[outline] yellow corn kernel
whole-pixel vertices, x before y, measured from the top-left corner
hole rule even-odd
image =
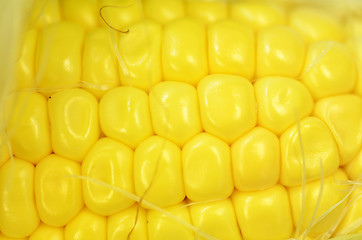
[[[257,78],[276,75],[277,76],[293,77],[295,78],[299,76],[304,63],[305,49],[305,45],[301,37],[292,29],[285,26],[274,26],[260,30],[258,34],[256,52],[257,52],[256,75]]]
[[[98,0],[98,10],[104,7],[101,12],[104,19],[102,25],[106,25],[110,26],[115,29],[123,31],[126,31],[129,26],[130,25],[142,19],[142,10],[141,1],[136,0],[121,0],[123,1],[115,0]],[[101,18],[97,18],[101,20],[102,22]]]
[[[61,156],[80,162],[91,147],[97,140],[100,134],[98,119],[98,103],[95,97],[87,91],[80,89],[69,89],[53,94],[48,102],[49,115],[51,126],[51,136],[53,151]]]
[[[119,52],[122,62],[119,63],[120,78],[121,84],[142,89],[149,92],[150,87],[162,80],[161,59],[161,25],[150,21],[141,21],[129,26],[129,32],[120,36],[119,41]]]
[[[23,89],[29,89],[34,88],[35,84],[34,80],[35,72],[34,60],[37,40],[38,35],[38,31],[33,28],[26,32],[24,38],[20,57],[17,62],[15,67],[16,69],[15,76],[16,74],[16,89],[20,90]]]
[[[346,175],[342,170],[338,170],[335,174],[323,180],[323,188],[321,191],[321,180],[316,181],[306,184],[305,193],[305,200],[302,201],[302,187],[301,186],[288,188],[289,198],[293,216],[294,225],[297,226],[301,220],[301,225],[300,234],[303,234],[304,232],[311,223],[315,224],[310,230],[309,236],[315,237],[326,232],[338,218],[346,205],[346,201],[344,201],[329,213],[327,217],[318,222],[315,221],[331,207],[343,199],[347,193],[346,189],[346,185],[341,185],[341,182],[348,179]],[[302,209],[302,202],[305,204],[304,209]],[[317,207],[318,198],[320,197],[320,201]],[[303,212],[303,218],[301,219],[302,210]],[[312,218],[315,213],[315,219]]]
[[[362,97],[362,33],[357,37],[355,37],[348,40],[346,44],[350,51],[352,53],[356,60],[357,68],[358,72],[357,83],[354,89],[354,92]]]
[[[198,101],[196,89],[192,86],[188,84],[180,82],[173,82],[169,81],[160,83],[153,87],[150,92],[149,97],[150,110],[152,119],[152,124],[156,134],[172,141],[181,147],[192,137],[201,132],[202,128],[200,119],[200,115],[198,107]]]
[[[144,11],[146,18],[157,22],[161,24],[165,24],[173,20],[184,17],[185,15],[185,5],[183,1],[184,0],[143,0],[143,5]]]
[[[26,238],[14,238],[6,236],[1,233],[0,234],[0,240],[29,240]]]
[[[39,28],[42,28],[53,23],[60,21],[61,17],[59,2],[59,0],[38,0],[40,1],[35,1],[32,19],[30,22],[34,24],[35,22],[35,26]]]
[[[148,210],[147,214],[148,238],[150,240],[167,240],[171,239],[176,240],[195,240],[194,234],[192,231],[174,220],[170,218],[166,215],[155,210]],[[168,212],[174,216],[191,225],[191,220],[189,211],[188,207],[186,207],[184,203],[181,203],[165,209]]]
[[[52,227],[45,224],[40,224],[36,230],[30,235],[29,240],[63,240],[64,238],[64,229],[60,227]]]
[[[146,211],[142,208],[135,204],[129,208],[116,214],[109,216],[107,222],[107,234],[108,240],[118,240],[122,239],[126,240],[140,240],[147,239],[147,234]]]
[[[9,144],[7,140],[6,139],[5,135],[1,134],[0,137],[0,168],[10,157],[9,148]]]
[[[258,124],[272,131],[278,135],[282,134],[288,127],[295,123],[298,119],[310,115],[313,109],[313,99],[310,93],[304,85],[294,79],[279,77],[264,77],[266,78],[258,79],[254,85],[256,97],[256,101],[258,105]]]
[[[282,185],[276,185],[273,187],[262,191],[248,192],[241,192],[237,191],[232,195],[232,199],[240,228],[244,239],[247,240],[282,240],[286,239],[291,235],[293,228],[292,218],[287,191]]]
[[[289,17],[289,26],[295,29],[307,43],[311,43],[317,41],[325,40],[336,41],[342,41],[344,36],[343,37],[342,28],[338,20],[334,16],[327,12],[321,9],[317,9],[309,7],[300,7],[291,11]]]
[[[225,19],[227,17],[228,13],[228,6],[226,1],[211,0],[186,0],[186,4],[187,14],[191,17],[199,19],[205,23],[206,24],[214,22],[221,19]]]
[[[181,163],[181,151],[177,145],[169,141],[158,136],[151,136],[136,147],[134,158],[134,178],[136,195],[145,197],[144,199],[159,206],[164,207],[170,206],[181,202],[185,197],[182,174]]]
[[[357,188],[352,193],[350,197],[350,207],[347,212],[342,221],[338,226],[337,231],[336,229],[335,235],[344,235],[352,233],[362,233],[362,224],[361,226],[362,216],[361,214],[362,210],[362,190]]]
[[[216,75],[210,75],[202,79],[198,85],[197,89],[199,98],[201,119],[203,127],[207,133],[211,133],[222,139],[228,143],[231,143],[251,129],[256,125],[256,105],[253,86],[249,81],[241,77],[229,75],[214,74]]]
[[[348,93],[352,91],[356,83],[357,75],[357,69],[353,58],[347,47],[337,42],[325,41],[319,41],[311,44],[307,52],[305,64],[301,78],[301,82],[307,87],[315,99],[318,99],[334,95]]]
[[[62,158],[56,155],[52,154],[43,159],[37,164],[35,172],[35,196],[37,209],[41,220],[45,223],[52,226],[63,226],[71,220],[75,216],[76,216],[83,206],[83,201],[81,191],[81,183],[79,179],[71,178],[71,176],[80,176],[80,165],[77,163],[67,159]]]
[[[231,172],[230,148],[225,142],[207,133],[200,133],[187,142],[182,149],[182,159],[185,190],[188,199],[195,201],[203,201],[221,199],[226,198],[230,196],[234,188]]]
[[[83,52],[83,59],[82,64],[83,68],[82,75],[83,83],[85,83],[85,89],[91,92],[98,98],[102,97],[109,89],[116,87],[119,83],[118,70],[117,61],[109,31],[105,28],[97,28],[88,32],[85,37]]]
[[[355,180],[362,179],[362,148],[357,155],[356,155],[352,161],[351,161],[346,165],[345,165],[344,169],[350,179]]]
[[[153,134],[153,130],[151,122],[148,97],[146,93],[136,88],[126,87],[119,87],[111,90],[104,95],[100,101],[99,108],[99,118],[101,129],[106,136],[113,138],[133,148],[134,148],[142,141]]]
[[[28,162],[15,158],[6,162],[0,169],[0,231],[7,236],[17,238],[27,237],[35,230],[39,223],[39,218],[35,204],[34,193],[34,166]]]
[[[81,25],[86,29],[89,29],[96,28],[98,24],[98,18],[99,18],[97,6],[97,0],[79,0],[75,1],[71,0],[61,0],[61,7],[63,18],[71,22],[73,22],[77,23]]]
[[[59,88],[63,88],[75,86],[78,84],[81,77],[81,54],[84,35],[84,30],[79,26],[75,24],[67,22],[58,22],[44,28],[40,34],[38,44],[36,56],[36,70],[37,74],[36,79],[36,84],[41,90],[46,92],[50,91],[59,90]]]
[[[11,96],[8,101],[8,113],[10,116],[7,128],[7,132],[11,145],[12,150],[15,156],[33,163],[37,163],[41,159],[51,153],[50,134],[48,115],[47,104],[46,98],[38,93],[20,92],[12,95]]]
[[[275,134],[261,127],[257,127],[247,133],[237,140],[231,145],[232,163],[232,169],[235,186],[239,191],[254,191],[269,188],[275,185],[279,179],[280,167],[280,151],[279,140]]]
[[[208,58],[210,70],[210,73],[218,73],[239,75],[250,80],[253,78],[255,69],[255,38],[252,29],[248,26],[241,25],[237,21],[229,19],[221,20],[209,25],[208,30]]]
[[[350,37],[362,36],[362,19],[359,17],[353,16],[355,17],[351,16],[352,17],[347,18],[345,26],[347,32]]]
[[[161,56],[164,80],[169,81],[180,81],[189,83],[195,85],[202,78],[208,74],[207,52],[206,37],[206,30],[204,25],[199,21],[189,18],[181,18],[183,19],[176,20],[166,25],[163,31],[163,35],[161,49]],[[189,34],[185,34],[186,31]]]
[[[351,161],[361,149],[362,143],[362,121],[361,123],[362,115],[362,98],[355,95],[341,95],[336,97],[324,98],[316,103],[313,114],[321,119],[326,123],[333,135],[338,146],[341,159],[340,165],[344,165]]]
[[[232,1],[230,6],[231,18],[241,22],[241,23],[252,27],[256,31],[269,26],[278,25],[285,25],[286,19],[285,14],[283,10],[280,6],[269,3],[264,3],[256,1],[243,1],[237,0],[239,1]]]
[[[305,163],[305,181],[308,182],[320,178],[322,170],[324,176],[328,176],[334,173],[338,168],[340,161],[338,149],[333,137],[326,124],[316,117],[307,117],[300,121],[299,126],[296,124],[285,131],[280,137],[281,151],[281,171],[280,182],[285,186],[297,186],[301,184],[303,180],[303,166]],[[303,148],[303,152],[301,151],[300,138],[302,138]]]
[[[131,193],[134,193],[133,178],[133,151],[127,146],[109,138],[101,138],[90,150],[85,157],[82,163],[82,176],[103,182]],[[123,196],[114,190],[89,181],[83,181],[83,194],[85,203],[89,209],[98,214],[103,215],[110,215],[116,213],[129,207],[135,202]]]
[[[220,240],[242,240],[241,236],[240,231],[238,227],[236,218],[234,208],[230,199],[229,199],[208,203],[201,203],[190,206],[190,214],[194,225],[206,233]],[[200,237],[200,239],[204,240],[206,238]]]
[[[106,240],[106,217],[101,216],[94,213],[86,208],[84,208],[81,212],[68,223],[65,227],[65,239],[68,240]]]

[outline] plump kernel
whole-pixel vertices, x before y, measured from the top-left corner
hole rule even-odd
[[[0,189],[8,190],[25,204],[16,216],[20,223],[13,226],[0,223],[0,239],[55,239],[130,239],[134,240],[161,239],[282,239],[302,239],[311,240],[361,232],[360,219],[359,183],[361,175],[361,133],[360,98],[361,94],[360,21],[357,4],[350,15],[343,12],[348,4],[335,4],[275,1],[167,0],[100,0],[94,1],[36,0],[32,22],[22,24],[30,28],[25,34],[23,45],[15,49],[14,84],[8,88],[16,96],[34,94],[43,99],[39,105],[23,100],[26,111],[41,113],[41,121],[24,110],[10,121],[9,114],[1,115],[0,127],[18,122],[31,128],[9,128],[0,135],[0,171],[4,170],[7,181],[0,177]],[[73,97],[89,92],[93,103],[77,104],[80,110],[50,112],[55,99],[68,88],[76,88]],[[96,109],[91,135],[97,133],[93,140],[81,140],[73,135],[86,127],[84,111],[90,108]],[[213,92],[207,99],[205,79],[212,78],[217,74],[223,79],[234,78],[234,84],[226,85],[224,79],[212,88]],[[14,161],[35,169],[34,181],[12,173],[22,173]],[[340,200],[340,205],[302,236],[312,222],[312,215],[320,216]],[[64,201],[75,191],[61,192],[73,182],[79,183],[75,205]],[[0,199],[0,205],[6,217],[20,204]],[[72,151],[59,151],[59,144],[50,145],[50,137],[63,138]],[[34,132],[50,135],[43,142],[39,141]],[[141,188],[139,184],[147,175],[148,188]],[[18,143],[27,148],[28,154],[20,154]],[[234,118],[240,110],[247,110],[243,118]],[[67,131],[55,131],[61,122]],[[24,199],[24,187],[33,188]],[[10,229],[24,235],[9,236]],[[73,166],[84,171],[67,172]],[[14,37],[10,30],[3,38]],[[303,184],[308,187],[304,200]],[[345,100],[343,96],[352,96],[355,100]],[[296,164],[287,168],[291,158]],[[303,178],[303,160],[307,165]],[[10,102],[7,113],[14,110]],[[128,192],[128,197],[121,195],[122,190]],[[334,225],[342,220],[333,234]],[[153,178],[151,172],[162,172]],[[321,201],[317,208],[318,195]]]

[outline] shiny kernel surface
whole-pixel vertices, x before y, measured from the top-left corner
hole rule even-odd
[[[231,146],[232,169],[235,186],[239,191],[254,191],[268,188],[276,184],[279,178],[280,170],[280,150],[279,141],[276,135],[264,128],[260,127],[257,127],[252,130],[234,142]]]
[[[45,97],[38,93],[22,92],[18,92],[9,97],[7,104],[7,118],[8,116],[7,133],[11,146],[11,150],[15,156],[33,163],[37,163],[42,158],[51,153],[50,131],[47,105],[47,101]]]
[[[268,189],[262,191],[248,192],[241,192],[237,191],[232,195],[232,199],[241,231],[241,232],[245,240],[252,239],[265,240],[269,239],[271,240],[278,239],[282,240],[291,235],[293,228],[292,218],[287,191],[282,185],[276,185]]]
[[[226,143],[210,134],[206,133],[200,133],[185,144],[182,151],[182,160],[184,180],[186,196],[193,201],[200,201],[213,200],[227,198],[231,193],[234,187],[231,172],[230,148]]]
[[[164,207],[173,205],[183,200],[185,196],[181,164],[181,150],[177,145],[159,136],[152,136],[141,143],[135,150],[134,163],[134,180],[136,194],[140,196],[147,190],[147,192],[144,198],[154,204]]]
[[[160,83],[153,87],[149,95],[149,102],[153,126],[156,134],[170,140],[180,146],[182,146],[193,136],[202,131],[202,127],[200,117],[197,93],[195,88],[188,84],[180,82],[173,82],[169,81]]]
[[[91,146],[96,142],[99,137],[100,133],[98,118],[98,103],[95,97],[87,91],[75,88],[75,89],[65,90],[58,93],[54,94],[49,98],[48,105],[51,128],[51,133],[52,147],[54,152],[62,156],[76,161],[81,162],[86,153],[90,150]]]
[[[81,184],[80,180],[72,177],[73,176],[80,176],[80,165],[75,162],[58,156],[53,154],[48,156],[40,161],[37,165],[35,171],[35,194],[36,204],[40,218],[45,224],[56,227],[63,226],[79,213],[83,206],[83,198],[81,192]]]
[[[82,175],[86,177],[106,183],[132,193],[134,192],[133,177],[133,151],[127,146],[119,142],[109,138],[101,138],[90,150],[85,157],[81,167]],[[94,212],[101,215],[110,215],[118,212],[131,206],[134,202],[114,190],[89,181],[83,181],[82,184],[84,201],[88,208]]]
[[[211,133],[229,143],[233,142],[234,140],[253,128],[256,124],[256,116],[255,97],[252,84],[247,80],[241,77],[229,75],[216,74],[207,76],[200,81],[197,87],[200,105],[201,121],[206,132]]]
[[[239,24],[237,21],[229,19],[225,19],[209,25],[208,32],[208,58],[210,70],[210,73],[216,73],[240,75],[248,79],[252,78],[254,76],[255,66],[255,37],[251,27]]]
[[[84,35],[84,30],[79,25],[68,22],[58,22],[44,28],[43,30],[39,35],[36,57],[35,67],[36,71],[42,73],[37,80],[36,86],[43,89],[46,93],[57,88],[69,88],[79,83],[81,76],[81,54]]]
[[[1,205],[0,210],[0,231],[7,236],[17,238],[22,238],[30,235],[36,228],[40,222],[35,203],[34,194],[34,166],[30,163],[20,159],[15,158],[10,161],[7,161],[0,169],[0,201]],[[18,174],[14,174],[15,171]]]
[[[320,178],[322,170],[324,176],[329,176],[337,170],[340,163],[339,151],[331,133],[327,126],[320,119],[313,117],[308,117],[301,120],[300,123],[299,130],[296,124],[285,131],[280,137],[281,151],[281,171],[280,180],[283,185],[288,186],[294,186],[302,184],[302,177],[303,160],[305,163],[305,181],[309,182],[316,179]],[[302,153],[300,146],[300,137],[302,137],[304,151]]]
[[[94,94],[98,98],[102,97],[109,89],[116,87],[119,83],[117,59],[113,49],[112,40],[111,36],[106,28],[96,28],[93,29],[85,35],[83,54],[83,60],[82,64],[83,68],[82,75],[82,79],[85,84],[87,90]]]
[[[362,97],[361,4],[356,1],[297,1],[269,0],[250,1],[198,0],[35,0],[31,11],[32,0],[4,1],[0,24],[1,39],[0,104],[0,239],[56,240],[107,239],[120,240],[204,239],[287,240],[326,240],[352,233],[361,233],[361,175]],[[24,16],[31,14],[29,21]]]

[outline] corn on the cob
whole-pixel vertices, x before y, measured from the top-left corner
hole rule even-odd
[[[193,0],[124,0],[51,0],[34,2],[32,17],[23,22],[27,27],[21,48],[15,49],[19,57],[6,76],[6,85],[0,96],[6,98],[6,104],[1,105],[0,166],[0,239],[58,240],[107,239],[159,240],[164,239],[237,239],[254,240],[325,239],[340,236],[362,239],[362,203],[360,186],[362,171],[362,16],[339,6],[327,6],[332,14],[310,2]]]

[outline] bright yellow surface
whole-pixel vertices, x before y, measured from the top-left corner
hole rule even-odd
[[[342,95],[323,99],[317,102],[314,111],[314,115],[320,118],[326,123],[333,135],[338,146],[341,159],[341,165],[344,165],[351,161],[361,148],[362,144],[362,104],[362,98],[354,95]]]
[[[220,240],[242,240],[241,236],[240,231],[238,227],[234,209],[231,201],[232,200],[228,199],[215,202],[207,203],[203,203],[192,205],[189,207],[192,220],[193,224],[197,227],[202,230],[206,233]],[[198,239],[204,240],[205,238],[201,237]]]
[[[282,25],[286,23],[286,18],[285,13],[281,7],[277,5],[270,3],[263,3],[256,1],[232,1],[230,8],[231,8],[230,12],[231,18],[235,19],[243,24],[250,26],[256,31],[269,26],[278,25]]]
[[[242,235],[245,240],[285,240],[290,236],[293,230],[292,216],[291,214],[288,196],[286,189],[280,185],[275,185],[275,186],[266,190],[251,192],[241,192],[237,191],[232,195],[232,199]]]
[[[280,182],[285,186],[296,186],[301,184],[303,179],[303,161],[305,161],[306,173],[305,171],[306,177],[305,181],[309,182],[313,180],[320,179],[322,171],[320,167],[323,167],[323,173],[324,177],[329,176],[337,170],[340,163],[340,159],[338,149],[333,137],[326,124],[319,119],[314,117],[308,117],[300,120],[300,129],[298,129],[298,125],[295,124],[284,132],[280,137],[281,153],[281,171]],[[300,138],[302,138],[303,148],[304,152],[301,151]]]
[[[33,163],[37,163],[41,159],[51,153],[50,134],[48,114],[47,105],[47,101],[45,97],[38,93],[22,92],[17,92],[9,97],[7,107],[7,114],[9,121],[7,125],[7,132],[11,145],[11,149],[15,156]]]
[[[232,169],[235,186],[239,191],[252,191],[264,189],[274,186],[277,182],[279,178],[280,168],[280,150],[279,141],[276,135],[264,128],[261,127],[257,127],[252,130],[240,138],[231,145],[232,163]]]
[[[255,67],[255,37],[251,28],[240,24],[237,21],[229,19],[225,19],[209,25],[208,30],[208,57],[210,73],[219,73],[240,75],[250,80],[254,75]]]
[[[351,161],[346,165],[345,165],[344,169],[350,179],[355,180],[361,180],[362,178],[362,148],[359,153],[355,156],[353,160]]]
[[[115,187],[117,187],[128,192],[134,193],[133,176],[133,152],[129,147],[110,138],[101,138],[90,150],[82,162],[82,175],[98,181],[102,181]],[[100,215],[110,215],[130,207],[134,202],[114,190],[89,181],[82,181],[83,191],[83,195],[85,203],[89,209]]]
[[[306,184],[305,195],[305,207],[303,211],[303,216],[301,228],[301,235],[307,228],[307,227],[319,217],[330,208],[338,202],[342,200],[347,193],[346,185],[341,185],[339,181],[347,180],[347,176],[342,170],[338,170],[331,176],[324,179],[322,192],[320,192],[321,186],[321,181],[319,180]],[[310,236],[314,237],[327,231],[338,218],[346,204],[345,200],[329,214],[328,217],[317,223],[310,231]],[[288,188],[288,190],[294,223],[296,227],[299,223],[302,210],[301,206],[302,192],[301,187]],[[321,193],[321,200],[317,208],[317,200]],[[315,218],[312,219],[314,212],[316,212]]]
[[[144,199],[161,207],[171,206],[182,201],[185,197],[184,186],[182,175],[181,156],[181,150],[177,145],[159,136],[152,136],[144,141],[136,147],[134,158],[134,180],[136,195],[145,197]]]
[[[34,194],[34,166],[26,161],[15,158],[6,162],[0,169],[0,231],[7,236],[16,238],[20,238],[28,236],[35,230],[39,223],[39,219],[35,203]]]
[[[34,88],[35,83],[34,81],[35,71],[34,60],[38,35],[38,31],[35,29],[31,29],[25,33],[24,40],[19,60],[17,61],[15,69],[16,83],[15,89],[29,89]]]
[[[36,204],[41,221],[52,226],[63,226],[79,213],[79,212],[83,206],[83,200],[81,192],[81,182],[79,179],[71,178],[71,176],[80,176],[80,165],[75,162],[58,156],[53,154],[48,156],[40,161],[37,165],[35,171],[35,194]]]
[[[100,133],[98,118],[98,103],[95,97],[87,91],[80,89],[70,89],[53,94],[48,101],[49,117],[52,131],[51,138],[53,151],[61,156],[80,162],[81,162],[86,153],[90,150],[91,146],[96,142],[99,137]]]
[[[63,17],[67,20],[71,22],[75,22],[81,25],[86,29],[91,29],[97,27],[99,15],[97,13],[97,0],[76,0],[78,1],[70,0],[61,0],[62,4],[61,5],[61,10]]]
[[[121,0],[123,1],[115,0],[98,0],[98,6],[97,8],[98,12],[101,7],[106,6],[102,11],[103,18],[104,18],[106,23],[110,26],[121,31],[127,31],[128,27],[132,24],[143,19],[142,12],[142,5],[139,3],[142,1],[128,0]],[[106,26],[106,25],[99,16],[97,18],[101,23],[102,26]]]
[[[206,31],[202,22],[196,21],[190,18],[185,18],[176,20],[166,25],[166,26],[163,30],[163,35],[161,49],[161,54],[163,73],[164,80],[169,81],[180,81],[189,83],[195,85],[200,79],[208,74],[207,52],[206,37]],[[189,34],[185,34],[186,31]]]
[[[306,56],[306,60],[304,64],[304,68],[301,77],[301,81],[309,90],[314,98],[317,99],[334,95],[347,93],[352,91],[356,83],[357,75],[357,71],[354,60],[347,47],[339,43],[330,41],[320,41],[312,43],[308,49]]]
[[[206,131],[215,135],[228,143],[232,142],[253,128],[256,124],[256,106],[253,86],[249,81],[241,77],[230,75],[215,74],[207,76],[200,81],[197,88],[199,99],[201,119],[203,126]]]
[[[37,48],[35,69],[38,74],[35,80],[36,86],[40,88],[45,92],[50,92],[55,90],[59,90],[59,88],[76,87],[80,80],[81,76],[81,54],[84,35],[84,30],[79,25],[68,22],[59,22],[45,27],[39,35],[39,38]]]
[[[324,40],[341,41],[344,37],[342,33],[342,27],[338,19],[329,13],[325,10],[312,8],[308,7],[300,7],[290,12],[289,26],[297,30],[307,43],[310,43],[316,41]]]
[[[0,135],[0,168],[10,157],[9,149],[8,145],[8,143],[5,139],[5,137],[4,135]]]
[[[195,238],[194,233],[190,230],[186,228],[182,225],[169,218],[168,216],[164,214],[154,210],[149,210],[147,214],[148,238],[150,240],[167,240],[171,239],[176,240],[194,240]],[[182,203],[164,209],[168,212],[174,216],[182,220],[187,223],[191,224],[191,221],[189,209]]]
[[[59,4],[59,0],[37,0],[39,1],[35,1],[33,13],[31,21],[31,23],[35,24],[36,27],[41,28],[53,23],[60,21],[61,17],[60,7]]]
[[[30,235],[29,240],[63,240],[64,238],[64,229],[59,227],[52,227],[44,224],[40,224],[37,229]]]
[[[83,208],[81,212],[66,225],[65,230],[65,239],[68,240],[106,240],[106,217],[101,216],[94,213],[87,209],[88,208]]]
[[[142,22],[144,21],[128,26],[129,33],[120,35],[118,45],[120,57],[124,63],[119,63],[120,80],[122,85],[140,88],[141,89],[147,91],[155,84],[162,80],[161,57],[161,42],[162,30],[160,25],[151,21]]]
[[[185,5],[183,1],[181,0],[143,0],[143,5],[144,11],[146,18],[158,22],[162,24],[165,24],[175,19],[177,19],[185,16]]]
[[[226,143],[210,134],[206,133],[200,133],[186,143],[182,150],[182,160],[185,191],[188,198],[193,201],[202,201],[223,199],[229,197],[232,192],[234,187],[231,172],[230,148]]]
[[[202,131],[200,116],[198,105],[198,99],[196,89],[192,86],[188,84],[180,82],[173,82],[169,81],[160,83],[153,87],[149,95],[149,101],[152,120],[152,124],[156,134],[172,141],[181,147],[192,137]]]
[[[129,208],[116,214],[109,216],[107,220],[107,236],[109,240],[136,240],[147,239],[147,235],[146,210],[142,208],[137,205],[134,205]],[[135,225],[136,215],[137,217],[137,222]],[[131,234],[132,228],[133,230]]]
[[[112,42],[112,38],[108,29],[104,28],[97,28],[88,32],[85,37],[84,44],[83,52],[82,73],[82,81],[85,85],[85,89],[86,89],[92,93],[98,98],[102,97],[105,93],[108,90],[115,87],[119,84],[118,67],[118,63]],[[114,43],[117,38],[113,39]]]
[[[257,54],[256,59],[257,59],[256,66],[256,77],[258,78],[268,76],[273,76],[298,77],[304,64],[305,50],[306,48],[303,40],[296,31],[288,27],[278,25],[280,26],[274,26],[260,30],[258,33],[256,50]]]
[[[187,13],[189,16],[200,20],[207,24],[210,23],[218,21],[218,20],[227,18],[228,14],[228,6],[226,1],[204,0],[186,0],[186,9]]]
[[[298,118],[302,118],[310,115],[313,109],[313,100],[311,94],[304,85],[294,79],[282,77],[267,77],[258,79],[254,86],[257,105],[258,103],[258,124],[270,130],[279,135],[285,131],[290,126],[298,120]]]
[[[125,87],[119,87],[111,90],[104,95],[99,104],[99,118],[101,129],[106,136],[113,138],[133,148],[135,148],[140,142],[153,134],[153,130],[151,122],[149,107],[149,102],[147,94],[140,90],[135,88]],[[117,108],[117,112],[113,110]]]
[[[362,97],[362,33],[360,35],[360,36],[351,38],[346,42],[347,46],[355,58],[356,56],[357,72],[358,72],[357,81],[354,91],[356,93],[360,96]],[[362,32],[362,19],[361,21],[361,30]]]

